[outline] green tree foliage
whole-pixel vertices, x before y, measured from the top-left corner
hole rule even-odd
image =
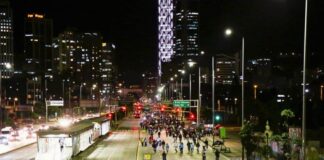
[[[253,151],[255,151],[257,147],[257,139],[254,135],[255,129],[255,125],[249,121],[246,121],[243,127],[240,132],[241,143],[244,147],[246,150],[247,159],[250,159]]]

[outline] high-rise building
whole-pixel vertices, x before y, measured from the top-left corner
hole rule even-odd
[[[191,58],[192,59],[200,55],[199,48],[199,18],[198,5],[196,0],[178,0],[177,2],[176,0],[175,19],[175,35],[174,44],[175,56],[187,59]]]
[[[170,62],[171,58],[174,53],[173,48],[173,35],[174,37],[173,30],[173,15],[174,7],[173,0],[159,0],[158,3],[158,54],[158,74],[161,79],[162,71],[162,62]]]
[[[13,58],[14,54],[13,47],[13,36],[12,15],[12,11],[11,9],[8,1],[1,1],[0,4],[0,64],[1,74],[2,78],[9,78],[12,76],[13,72]],[[9,68],[5,67],[6,65],[11,67]]]
[[[232,57],[222,54],[218,55],[217,55],[215,59],[216,64],[215,65],[215,78],[216,84],[229,85],[230,85],[233,83],[235,76],[239,75],[238,71],[239,67],[238,66],[238,59],[233,57]]]
[[[69,71],[74,71],[74,67],[76,67],[76,61],[74,61],[74,57],[77,52],[77,50],[80,50],[79,39],[78,41],[79,38],[76,32],[72,30],[69,29],[59,34],[57,38],[55,40],[54,48],[56,48],[56,56],[55,60],[59,61],[57,66],[56,66],[59,72],[61,73],[65,71],[71,72]]]
[[[117,70],[114,68],[113,61],[113,54],[115,49],[115,45],[114,44],[110,44],[106,42],[104,42],[102,43],[102,47],[99,51],[100,53],[99,64],[100,82],[102,90],[102,94],[105,95],[111,95],[115,94],[114,91],[114,83],[116,80],[114,74],[114,72]]]
[[[55,42],[57,57],[55,58],[58,64],[58,70],[60,74],[68,75],[77,85],[86,83],[89,86],[95,84],[100,88],[102,95],[114,94],[114,87],[113,87],[115,78],[114,75],[116,70],[113,64],[113,55],[115,51],[115,44],[104,42],[101,34],[95,32],[91,33],[78,33],[74,30],[69,29],[61,33],[58,37]]]
[[[26,59],[26,64],[25,68],[29,74],[35,74],[40,73],[51,72],[53,67],[53,62],[52,47],[53,27],[53,23],[51,19],[45,18],[45,14],[29,13],[25,19],[25,27],[24,25],[25,31],[24,48],[24,52]]]

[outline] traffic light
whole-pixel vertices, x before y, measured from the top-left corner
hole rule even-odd
[[[164,105],[161,106],[161,111],[164,112],[166,108],[166,106]]]
[[[110,121],[112,118],[112,113],[108,113],[107,116],[107,117]]]
[[[191,120],[195,120],[195,115],[192,113],[189,114],[189,119]]]
[[[126,106],[122,106],[121,109],[124,113],[126,110]]]
[[[180,112],[182,110],[180,108],[176,108],[176,112]]]
[[[217,122],[221,121],[221,116],[220,115],[216,115],[215,118],[215,119]]]

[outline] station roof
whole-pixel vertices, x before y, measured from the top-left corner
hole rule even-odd
[[[77,122],[68,127],[51,127],[47,130],[41,130],[37,132],[37,135],[40,137],[45,137],[51,135],[58,135],[62,134],[71,135],[75,135],[87,130],[91,128],[93,128],[94,123],[98,123],[100,124],[104,122],[108,121],[108,119],[104,117],[98,117],[96,118],[88,119]]]

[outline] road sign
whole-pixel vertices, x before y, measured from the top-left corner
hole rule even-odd
[[[46,101],[46,105],[49,106],[64,106],[64,104],[63,100],[48,100],[50,101]]]
[[[188,100],[174,100],[173,102],[173,106],[178,107],[185,108],[189,108],[190,106],[190,101]]]

